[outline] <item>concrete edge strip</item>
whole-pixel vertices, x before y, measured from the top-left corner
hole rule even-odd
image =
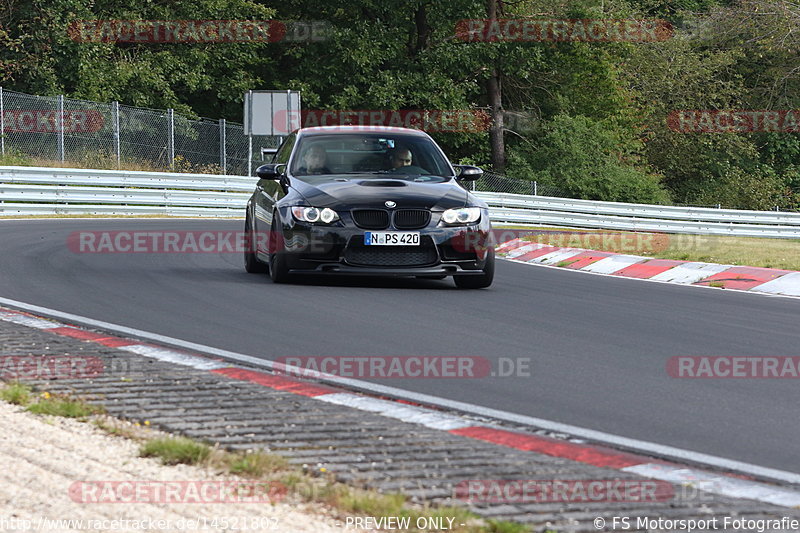
[[[713,275],[725,272],[737,266],[699,262],[686,262],[648,277],[627,278],[695,286]],[[514,262],[547,266],[557,266],[559,262],[577,255],[574,248],[557,247],[547,254],[524,262],[516,258],[541,246],[517,239],[497,245],[497,249],[502,250],[503,258]],[[800,296],[800,272],[764,268],[776,272],[775,278],[746,289],[731,287],[711,287],[776,296]],[[574,268],[569,270],[588,272],[598,274],[612,275],[628,266],[639,263],[645,263],[656,258],[623,254],[612,254],[579,268]],[[602,253],[594,250],[579,250],[591,252]]]
[[[168,344],[182,345],[199,351],[269,368],[290,371],[294,368],[252,357],[40,307],[0,297],[0,303],[27,310],[0,309],[0,320],[36,328],[56,334],[114,347],[135,354],[247,381],[271,388],[365,411],[457,435],[526,451],[531,451],[595,466],[616,469],[656,479],[682,484],[703,481],[711,486],[702,490],[723,495],[755,500],[787,507],[800,506],[800,492],[728,474],[694,469],[681,464],[654,460],[650,457],[613,449],[602,445],[580,443],[502,429],[432,408],[399,401],[358,394],[329,386],[295,380],[279,375],[242,368],[203,355],[171,349],[112,335],[103,335],[75,326],[31,314],[36,312],[138,337],[156,338]],[[333,376],[340,384],[351,385],[368,391],[409,399],[419,403],[461,411],[470,414],[518,423],[628,448],[791,483],[800,483],[800,475],[652,443],[617,436],[597,431],[416,393],[360,381]]]

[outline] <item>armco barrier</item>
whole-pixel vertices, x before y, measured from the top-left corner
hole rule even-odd
[[[800,213],[681,207],[571,199],[502,193],[474,192],[489,204],[493,221],[533,225],[548,225],[638,231],[780,238],[800,238]]]
[[[255,185],[256,178],[242,176],[33,167],[0,167],[0,215],[93,214],[125,215],[152,214],[181,216],[242,217],[245,204]],[[480,191],[474,193],[489,204],[492,221],[526,225],[570,226],[588,228],[782,238],[800,238],[800,213],[680,207],[595,201]]]

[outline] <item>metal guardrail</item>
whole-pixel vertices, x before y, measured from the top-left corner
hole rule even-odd
[[[666,206],[596,201],[497,193],[475,192],[474,194],[488,203],[492,221],[517,224],[567,226],[587,228],[695,234],[761,237],[774,238],[800,238],[800,213],[794,213]]]
[[[193,174],[35,167],[0,167],[0,215],[16,215],[79,214],[196,216],[217,217],[242,217],[245,204],[255,186],[256,179],[251,177],[210,174]]]
[[[574,213],[599,214],[606,215],[691,221],[759,223],[800,226],[800,213],[786,212],[740,210],[699,207],[682,207],[584,200],[556,197],[546,197],[504,193],[474,192],[475,195],[498,207],[533,209]]]
[[[245,204],[255,185],[255,178],[242,176],[98,170],[34,167],[0,167],[0,215],[92,214],[131,215],[149,214],[175,216],[242,217]],[[489,204],[492,221],[524,225],[544,225],[639,231],[781,238],[800,238],[800,213],[794,213],[666,206],[582,200],[506,193],[473,192]]]

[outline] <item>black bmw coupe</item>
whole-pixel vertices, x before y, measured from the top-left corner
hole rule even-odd
[[[477,167],[451,164],[439,146],[424,132],[404,128],[353,126],[302,128],[287,137],[270,163],[257,168],[258,183],[247,204],[245,232],[250,236],[244,258],[246,270],[252,273],[268,273],[275,283],[287,282],[299,274],[342,274],[443,279],[451,275],[459,288],[484,288],[491,285],[494,273],[494,251],[490,241],[491,226],[486,204],[459,185],[457,181],[476,180],[483,172]]]

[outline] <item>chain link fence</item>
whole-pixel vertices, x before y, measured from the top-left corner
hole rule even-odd
[[[558,197],[571,197],[566,192],[556,187],[539,183],[535,181],[510,178],[490,171],[484,171],[481,177],[477,180],[470,182],[466,182],[466,187],[475,191],[509,193],[531,195],[549,196]]]
[[[107,104],[62,97],[42,97],[0,89],[0,154],[30,160],[33,164],[57,162],[91,168],[168,171],[239,175],[251,175],[255,167],[261,163],[261,148],[277,148],[281,141],[280,137],[252,136],[252,152],[249,138],[244,133],[243,125],[224,120],[194,119],[179,115],[172,110],[157,110],[127,106],[114,102]]]

